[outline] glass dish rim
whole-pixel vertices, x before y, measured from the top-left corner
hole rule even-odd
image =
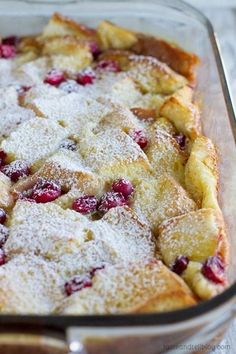
[[[222,306],[231,301],[236,297],[236,282],[235,282],[221,293],[208,300],[203,301],[192,307],[165,312],[132,314],[96,315],[56,315],[52,314],[44,315],[31,314],[33,315],[17,314],[0,314],[0,325],[8,325],[31,324],[36,327],[42,325],[49,327],[56,327],[62,330],[70,326],[99,327],[111,326],[112,327],[135,326],[142,327],[140,326],[172,325],[199,317]],[[218,73],[226,106],[228,118],[230,122],[232,133],[236,144],[236,119],[231,96],[222,58],[220,52],[217,38],[210,20],[199,10],[182,0],[167,0],[164,4],[167,6],[173,4],[177,7],[182,6],[201,22],[204,24],[207,30],[213,51]],[[17,0],[17,2],[22,2],[34,4],[47,4],[51,2],[47,1],[43,1]],[[65,3],[79,3],[79,0],[70,0]],[[52,3],[55,4],[61,4],[60,0]],[[148,0],[149,3],[156,3],[152,0]]]

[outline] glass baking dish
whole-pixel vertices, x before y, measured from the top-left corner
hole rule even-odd
[[[209,351],[220,339],[230,321],[236,315],[236,304],[235,261],[232,256],[236,250],[236,239],[233,234],[236,229],[236,220],[234,213],[236,206],[236,150],[235,146],[236,126],[234,113],[216,37],[211,24],[199,11],[179,0],[126,0],[121,1],[111,0],[104,1],[100,0],[79,1],[0,1],[0,35],[38,33],[55,10],[94,27],[102,19],[108,19],[120,25],[137,31],[155,34],[177,43],[187,50],[193,51],[201,57],[201,64],[198,70],[198,79],[196,98],[201,103],[203,130],[217,145],[220,156],[220,201],[226,220],[231,246],[232,263],[229,268],[231,286],[223,293],[208,301],[203,302],[194,307],[167,313],[146,314],[89,316],[30,316],[0,315],[0,352],[5,354],[10,353],[55,353],[122,354],[127,354],[188,353]]]

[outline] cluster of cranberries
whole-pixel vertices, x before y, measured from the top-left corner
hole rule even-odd
[[[22,194],[19,199],[27,200],[31,202],[42,203],[47,203],[53,201],[59,197],[62,193],[60,185],[57,182],[43,178],[39,178],[37,182],[33,187],[31,190],[22,193]]]
[[[220,256],[212,256],[207,258],[205,262],[203,264],[201,270],[202,274],[209,280],[217,284],[221,284],[224,283],[225,279],[225,265],[223,261]],[[177,257],[172,267],[172,271],[180,275],[184,272],[188,265],[189,261],[188,257],[182,255]]]
[[[6,162],[7,154],[2,150],[0,150],[0,171],[10,178],[12,182],[17,182],[20,178],[28,176],[30,174],[30,170],[28,165],[25,161],[21,160],[16,160],[8,164],[6,164]]]
[[[129,180],[125,179],[120,179],[112,183],[111,190],[107,192],[102,196],[99,201],[96,196],[88,195],[82,196],[75,200],[72,205],[72,209],[82,214],[88,214],[93,213],[98,211],[103,214],[112,208],[120,206],[128,205],[130,197],[131,197],[134,191],[132,184]]]
[[[4,209],[0,208],[0,266],[6,263],[6,256],[3,247],[9,235],[9,231],[8,229],[4,224],[7,218],[7,215]]]
[[[104,269],[104,267],[106,266],[103,265],[92,268],[92,269],[88,274],[81,276],[76,276],[72,278],[67,282],[66,282],[64,286],[66,295],[69,296],[76,292],[81,290],[92,286],[92,279],[95,275],[98,270]]]
[[[96,79],[96,71],[101,71],[118,72],[120,71],[120,67],[118,63],[114,61],[106,60],[102,60],[96,65],[95,70],[91,69],[84,69],[79,72],[73,79],[69,79],[67,74],[61,70],[57,69],[53,69],[49,71],[46,75],[44,79],[44,83],[50,84],[50,85],[58,87],[63,90],[69,93],[78,91],[78,85],[84,86],[93,84]],[[96,53],[96,49],[94,44],[94,53]],[[97,54],[99,51],[97,49]]]

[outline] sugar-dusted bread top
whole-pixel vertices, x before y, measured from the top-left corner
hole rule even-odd
[[[8,155],[9,160],[25,160],[31,165],[44,158],[48,156],[56,150],[60,144],[61,141],[69,135],[67,130],[56,122],[49,120],[37,118],[33,118],[29,120],[24,122],[4,140],[2,141],[1,145],[1,149],[5,151]]]
[[[228,285],[226,273],[229,260],[229,245],[224,220],[218,200],[219,181],[217,151],[210,139],[204,136],[201,127],[201,117],[194,93],[195,67],[199,61],[197,56],[159,38],[124,28],[107,20],[101,21],[95,30],[55,12],[40,34],[18,37],[0,37],[0,313],[50,314],[100,314],[133,313],[170,311],[194,305],[223,291]]]
[[[44,314],[53,311],[55,304],[59,303],[63,299],[63,295],[60,289],[62,283],[60,278],[56,272],[54,267],[48,262],[37,256],[27,255],[22,254],[15,257],[0,268],[0,281],[1,285],[0,290],[0,305],[1,313],[12,314]]]
[[[62,303],[59,309],[60,313],[75,315],[78,314],[90,314],[94,313],[98,314],[111,313],[109,314],[135,312],[147,312],[173,310],[183,306],[195,305],[195,301],[194,297],[189,289],[179,277],[172,273],[159,261],[147,262],[131,264],[125,268],[119,265],[115,266],[109,266],[104,269],[97,271],[93,279],[91,287],[82,289],[80,292],[72,295]],[[165,302],[165,298],[169,300]]]

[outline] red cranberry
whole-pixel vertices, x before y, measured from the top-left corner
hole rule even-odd
[[[213,257],[208,257],[208,258],[204,263],[202,267],[202,274],[208,279],[215,283],[224,283],[225,281],[225,266],[222,260],[219,256],[211,256]]]
[[[5,264],[6,262],[6,257],[5,253],[3,249],[0,249],[0,266]]]
[[[188,257],[184,256],[178,256],[175,261],[175,262],[172,267],[172,271],[179,275],[181,275],[187,267],[189,262],[189,261]]]
[[[80,86],[78,84],[75,80],[68,80],[66,81],[61,83],[58,87],[60,89],[67,93],[78,92]]]
[[[9,235],[9,229],[5,226],[0,224],[0,248],[2,248],[6,241]]]
[[[61,189],[60,185],[53,181],[42,178],[41,179],[40,178],[34,187],[33,186],[32,194],[29,199],[32,199],[36,201],[36,203],[45,203],[50,202],[58,198],[61,194]]]
[[[90,276],[93,277],[95,277],[93,276],[97,273],[96,272],[105,268],[105,265],[104,264],[93,268],[92,269],[90,272]]]
[[[75,151],[77,146],[77,145],[74,141],[70,139],[65,139],[67,140],[62,141],[59,147],[60,148],[66,149],[68,150]]]
[[[142,130],[133,130],[129,132],[130,137],[139,145],[141,149],[144,149],[147,145],[148,144],[148,140],[146,135],[144,131]]]
[[[96,197],[94,196],[88,195],[86,196],[82,196],[75,200],[72,205],[72,209],[82,214],[87,214],[96,211],[98,202]]]
[[[17,182],[20,178],[28,176],[30,174],[30,170],[28,164],[24,161],[20,160],[16,160],[7,165],[1,167],[1,172],[2,172],[7,176],[14,182]]]
[[[118,62],[110,60],[103,60],[98,63],[96,68],[100,70],[104,70],[112,72],[120,72],[121,70]]]
[[[98,209],[100,212],[105,213],[112,208],[119,206],[122,206],[127,205],[127,202],[123,195],[120,193],[115,192],[111,191],[113,192],[108,192],[103,195],[100,201]]]
[[[4,224],[6,220],[7,216],[7,215],[4,209],[0,208],[0,224]]]
[[[181,133],[177,134],[174,134],[173,136],[176,141],[179,145],[180,149],[183,150],[185,149],[186,137],[186,136]]]
[[[67,295],[68,296],[72,295],[72,294],[85,288],[90,287],[92,286],[92,282],[89,276],[75,276],[75,277],[71,279],[67,282],[65,284],[65,291]]]
[[[131,196],[131,195],[134,191],[134,189],[131,182],[128,180],[124,179],[120,179],[116,181],[112,184],[112,189],[114,192],[121,193],[126,199]]]
[[[76,79],[77,83],[84,86],[88,84],[93,84],[95,79],[95,73],[91,70],[83,70],[85,71],[80,71],[82,72],[78,74]]]
[[[0,150],[0,166],[4,165],[5,163],[5,162],[7,155],[3,150]]]
[[[96,42],[92,42],[90,44],[89,43],[90,49],[94,59],[97,59],[101,53],[101,51],[97,43]]]
[[[19,43],[20,39],[18,36],[9,36],[2,39],[2,44],[7,45],[15,46]]]
[[[36,202],[37,203],[47,203],[53,201],[58,198],[61,194],[60,192],[54,190],[50,190],[44,189],[42,190],[37,190],[33,192],[32,197]]]
[[[53,69],[47,73],[44,80],[44,83],[47,83],[54,86],[58,86],[59,85],[66,80],[64,73],[61,70]]]
[[[1,45],[0,46],[0,57],[7,59],[9,59],[14,57],[16,53],[15,51],[15,47],[11,45],[3,44]]]

